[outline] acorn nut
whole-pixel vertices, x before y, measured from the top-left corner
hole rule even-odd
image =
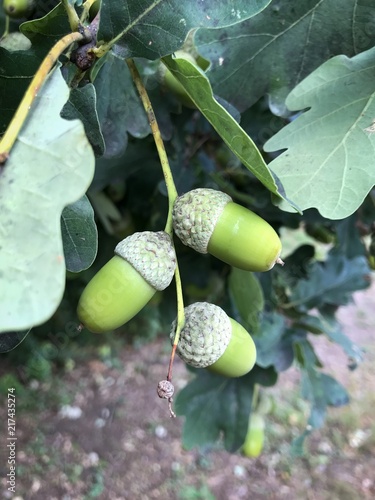
[[[146,305],[156,292],[164,290],[172,281],[176,265],[176,257],[173,244],[169,235],[163,231],[157,232],[146,231],[134,233],[118,243],[115,249],[115,256],[101,268],[88,284],[81,295],[77,309],[78,318],[85,327],[96,333],[101,333],[120,327],[132,318]]]
[[[254,458],[258,457],[261,453],[264,445],[265,423],[264,419],[262,415],[254,412],[250,415],[248,428],[244,443],[242,447],[242,451],[245,456]]]
[[[203,254],[208,253],[237,268],[249,271],[268,271],[277,263],[284,264],[280,258],[281,248],[281,242],[275,230],[264,220],[253,212],[240,205],[234,203],[230,196],[222,192],[206,188],[198,188],[178,197],[173,207],[173,226],[176,234],[184,244]]]
[[[8,16],[16,19],[25,17],[31,14],[35,6],[35,0],[3,0],[3,8],[5,12]]]
[[[206,368],[215,373],[228,377],[239,377],[244,375],[252,369],[256,361],[256,347],[249,333],[237,322],[231,318],[218,306],[205,302],[196,302],[185,308],[185,323],[181,331],[176,353],[189,365],[199,368]],[[170,335],[172,344],[175,336],[176,325],[176,319],[172,324]]]

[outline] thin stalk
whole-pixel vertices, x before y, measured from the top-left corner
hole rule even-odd
[[[134,82],[139,94],[149,122],[160,160],[167,189],[169,205],[168,216],[165,231],[172,237],[172,211],[174,203],[178,195],[173,178],[168,159],[158,124],[148,95],[136,66],[132,59],[127,59],[127,64]]]
[[[27,117],[31,107],[35,99],[43,85],[50,71],[53,67],[61,54],[71,45],[76,42],[83,40],[85,38],[81,33],[75,32],[65,36],[54,45],[42,62],[39,68],[31,82],[8,127],[0,143],[0,164],[4,163],[8,157],[10,151],[13,146],[22,127]]]
[[[76,11],[74,7],[69,1],[70,0],[61,0],[61,2],[67,14],[70,27],[70,28],[72,32],[76,32],[78,29],[80,25],[80,20]]]
[[[168,215],[165,230],[172,238],[173,234],[172,216],[173,206],[178,195],[169,163],[167,155],[158,124],[149,97],[145,88],[138,70],[133,60],[128,58],[127,62],[130,72],[141,99],[144,108],[147,115],[158,153],[168,193]],[[172,378],[172,368],[176,349],[179,339],[180,333],[185,321],[183,297],[181,280],[178,263],[177,263],[175,273],[176,290],[177,300],[177,324],[170,360],[167,378],[169,382]]]

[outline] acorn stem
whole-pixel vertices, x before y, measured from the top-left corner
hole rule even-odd
[[[69,0],[61,0],[61,2],[65,10],[68,17],[69,24],[72,31],[77,31],[80,24],[80,20],[77,13],[72,4],[70,4]]]
[[[133,80],[139,94],[149,122],[159,157],[167,189],[168,197],[168,215],[164,231],[171,236],[173,242],[173,226],[172,219],[173,207],[178,195],[169,163],[163,140],[161,134],[147,91],[142,81],[141,77],[133,59],[127,59],[126,61]],[[170,360],[167,378],[169,382],[172,378],[172,370],[176,348],[178,343],[180,334],[185,322],[184,308],[181,278],[177,260],[175,272],[177,302],[177,325]],[[171,410],[171,415],[174,413]]]
[[[161,164],[168,194],[169,205],[168,216],[165,231],[172,237],[172,211],[174,203],[178,195],[176,187],[173,178],[165,148],[152,105],[137,68],[133,60],[134,59],[127,59],[126,61],[133,80],[139,94],[149,122]]]
[[[48,76],[49,73],[62,53],[71,45],[76,42],[82,41],[84,37],[80,32],[74,32],[66,35],[55,44],[50,50],[45,57],[29,85],[27,90],[3,136],[0,143],[0,164],[5,163],[23,125],[29,113],[31,107],[35,99]]]

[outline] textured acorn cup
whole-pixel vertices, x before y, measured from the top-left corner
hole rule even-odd
[[[228,316],[220,307],[210,303],[202,302],[197,302],[185,308],[185,324],[181,331],[176,353],[189,365],[199,368],[206,368],[215,373],[228,377],[239,377],[244,375],[252,369],[256,361],[256,347],[249,333],[237,322]],[[176,319],[172,325],[170,336],[172,344],[175,336]]]
[[[206,188],[198,188],[178,197],[173,207],[173,223],[174,231],[183,243],[200,253],[209,253],[232,266],[249,271],[269,271],[277,262],[282,263],[280,258],[281,248],[281,242],[275,230],[264,220],[253,212],[233,202],[231,197],[222,192]]]
[[[162,231],[158,232],[145,231],[136,233],[122,240],[115,248],[115,255],[108,263],[104,265],[88,284],[82,294],[77,309],[78,318],[84,326],[93,332],[100,333],[112,330],[123,325],[138,313],[149,301],[157,291],[164,290],[172,280],[176,265],[176,257],[172,241],[168,234]]]

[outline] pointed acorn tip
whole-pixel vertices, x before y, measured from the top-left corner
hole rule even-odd
[[[282,266],[284,266],[285,263],[284,262],[279,256],[276,261],[276,263]]]

